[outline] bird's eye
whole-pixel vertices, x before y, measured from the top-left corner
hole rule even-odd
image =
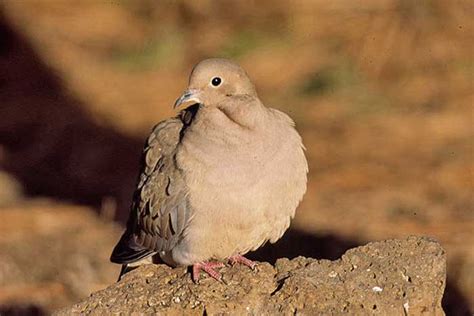
[[[217,77],[214,77],[213,79],[212,77],[211,84],[216,87],[220,85],[222,81],[221,78]]]

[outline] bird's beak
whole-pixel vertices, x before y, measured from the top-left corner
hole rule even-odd
[[[176,108],[180,106],[181,104],[192,101],[198,103],[200,103],[199,94],[200,91],[196,89],[188,89],[190,90],[186,90],[176,101],[173,107],[174,108]]]

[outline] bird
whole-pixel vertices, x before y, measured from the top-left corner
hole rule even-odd
[[[208,58],[196,64],[191,72],[187,89],[175,102],[174,108],[183,108],[175,117],[164,120],[155,126],[147,140],[143,151],[141,168],[125,231],[112,252],[110,260],[115,263],[122,264],[123,269],[157,254],[169,266],[192,266],[192,280],[198,283],[202,270],[216,280],[222,281],[222,276],[218,269],[227,263],[245,265],[253,269],[257,265],[243,255],[259,248],[267,242],[274,243],[282,237],[306,191],[308,167],[301,136],[296,130],[294,121],[286,114],[276,109],[265,106],[258,97],[255,87],[245,70],[233,61],[222,58]]]

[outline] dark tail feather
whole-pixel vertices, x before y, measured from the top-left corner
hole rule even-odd
[[[127,265],[127,264],[123,264],[120,273],[118,277],[117,282],[121,281],[122,277],[127,273],[137,268],[139,266],[132,267]]]
[[[155,252],[144,248],[137,244],[133,235],[127,232],[125,232],[115,247],[111,255],[110,260],[111,262],[119,264],[127,264],[135,262],[150,255]]]

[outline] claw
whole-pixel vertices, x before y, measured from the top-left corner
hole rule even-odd
[[[231,264],[234,265],[238,263],[242,264],[249,267],[250,267],[253,271],[257,264],[241,255],[236,255],[232,256],[228,259]]]
[[[208,275],[215,279],[215,280],[220,281],[222,280],[222,277],[220,273],[214,269],[223,267],[225,263],[219,262],[201,262],[194,264],[192,268],[192,278],[195,283],[197,283],[199,279],[201,270],[205,271]]]

